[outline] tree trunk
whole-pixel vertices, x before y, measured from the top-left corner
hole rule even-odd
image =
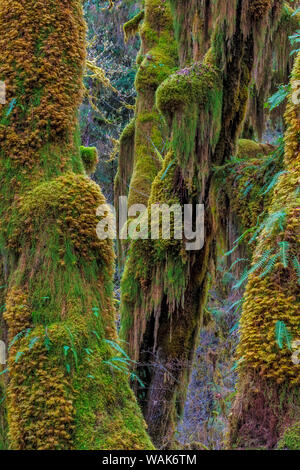
[[[114,365],[116,334],[112,284],[114,256],[111,240],[98,240],[96,233],[97,219],[96,208],[105,201],[98,187],[86,176],[81,158],[77,114],[83,91],[82,79],[85,61],[85,24],[80,0],[24,0],[0,0],[0,79],[6,82],[7,103],[0,106],[0,190],[2,275],[5,292],[6,309],[3,317],[10,344],[8,363],[9,377],[4,380],[6,399],[2,405],[7,408],[9,445],[13,449],[150,449],[152,445],[146,433],[144,422],[128,382],[128,373],[117,371]]]

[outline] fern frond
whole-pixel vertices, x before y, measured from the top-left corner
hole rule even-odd
[[[249,272],[247,269],[243,274],[239,280],[233,287],[233,289],[239,289],[242,285],[248,278],[249,274]]]
[[[273,189],[277,182],[279,177],[283,174],[285,174],[289,172],[287,171],[281,171],[277,173],[276,173],[272,179],[269,183],[266,189],[263,191],[264,187],[262,190],[263,192],[259,194],[263,195],[267,194],[271,189]]]
[[[290,89],[290,85],[280,85],[278,88],[277,92],[272,95],[265,104],[265,107],[269,108],[270,111],[274,110],[277,107],[285,100],[288,95]],[[294,36],[290,36],[291,39]]]
[[[246,258],[239,258],[233,262],[228,271],[231,271],[236,264],[243,261],[250,261]]]
[[[273,255],[266,266],[264,271],[261,273],[259,277],[262,278],[266,276],[274,267],[277,259],[279,258],[280,254],[278,253],[274,255]]]
[[[250,274],[262,268],[268,261],[272,252],[275,250],[273,248],[263,252],[258,262],[257,262],[253,265],[249,271],[249,275]]]
[[[300,284],[300,265],[298,260],[296,256],[294,256],[292,260],[292,262],[296,271],[298,278],[298,284]]]
[[[265,222],[265,229],[269,234],[275,227],[275,225],[278,225],[281,230],[284,230],[284,226],[286,215],[285,209],[280,211],[275,212],[269,216]]]

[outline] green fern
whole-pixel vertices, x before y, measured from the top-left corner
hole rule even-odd
[[[248,258],[239,258],[233,262],[228,271],[231,271],[236,264],[243,261],[249,261]]]
[[[233,287],[233,289],[239,289],[242,285],[248,278],[249,275],[258,270],[262,268],[268,261],[272,252],[273,252],[273,249],[269,249],[262,253],[262,254],[259,260],[252,266],[250,270],[244,272],[240,279]]]
[[[272,252],[275,250],[272,248],[273,249],[269,249],[263,252],[259,260],[253,265],[249,271],[249,275],[250,274],[262,268],[268,261]]]
[[[247,270],[245,270],[242,275],[238,282],[233,286],[233,289],[239,289],[248,278],[249,274],[249,271]]]
[[[104,339],[104,341],[117,351],[121,353],[128,361],[131,361],[130,357],[127,354],[120,346],[119,344],[114,341],[106,339]]]
[[[276,93],[275,93],[270,97],[265,105],[265,107],[269,108],[270,111],[274,110],[277,107],[287,98],[290,89],[290,85],[280,85]]]
[[[278,243],[280,247],[280,255],[283,266],[286,268],[288,267],[289,257],[289,252],[288,254],[289,248],[289,244],[287,241],[283,241]]]

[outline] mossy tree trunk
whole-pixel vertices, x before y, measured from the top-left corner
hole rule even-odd
[[[209,273],[213,274],[220,245],[225,244],[219,234],[224,232],[224,225],[228,219],[229,206],[220,207],[218,197],[218,184],[214,171],[214,166],[220,166],[236,152],[237,139],[241,135],[246,115],[250,116],[259,133],[260,119],[254,118],[249,107],[249,89],[254,77],[261,97],[270,89],[272,76],[267,74],[275,54],[279,57],[280,45],[271,53],[275,38],[283,33],[283,18],[294,25],[291,15],[279,0],[214,2],[171,0],[157,5],[156,0],[146,0],[145,21],[140,27],[142,41],[144,45],[147,19],[171,8],[174,32],[179,60],[179,68],[160,84],[155,93],[156,107],[167,123],[169,131],[168,152],[163,161],[161,170],[156,176],[151,186],[148,208],[154,203],[205,204],[205,247],[199,252],[186,252],[184,244],[176,240],[164,241],[137,240],[131,243],[122,281],[122,333],[129,343],[130,353],[140,364],[148,393],[138,392],[151,435],[157,447],[171,446],[177,421],[182,411],[197,335],[201,323],[209,285]],[[137,163],[138,154],[136,149],[131,185],[141,174],[144,187],[150,187]],[[146,72],[140,66],[137,79]],[[136,117],[137,122],[142,110],[137,106]],[[281,71],[282,63],[278,58],[277,67]],[[147,168],[140,159],[144,173]],[[290,59],[286,57],[285,72],[288,68],[286,64]]]
[[[9,447],[15,449],[150,449],[152,445],[146,433],[143,419],[128,382],[128,373],[116,370],[111,359],[117,354],[111,341],[117,341],[112,286],[114,255],[111,242],[96,237],[96,208],[105,201],[98,187],[86,176],[80,153],[77,114],[83,91],[82,79],[85,60],[85,24],[80,0],[24,0],[0,0],[0,80],[6,81],[7,103],[0,106],[0,181],[1,253],[2,257],[1,270],[3,302],[6,306],[1,325],[3,338],[9,340],[8,374],[1,374],[1,385],[5,390],[6,399],[1,405],[7,412]]]
[[[245,298],[241,320],[241,338],[238,350],[238,356],[240,363],[239,371],[238,394],[232,411],[230,431],[230,444],[239,447],[257,447],[272,448],[277,445],[293,450],[300,448],[300,396],[299,392],[300,372],[300,365],[293,361],[291,344],[293,340],[299,340],[300,313],[299,308],[299,246],[300,242],[299,221],[299,201],[300,154],[299,141],[300,117],[299,91],[300,69],[300,55],[298,54],[293,71],[291,83],[291,90],[285,115],[286,126],[284,164],[268,208],[267,222],[262,228],[255,247],[252,266],[258,266],[250,275],[246,289]],[[263,264],[259,262],[268,254],[267,261]]]

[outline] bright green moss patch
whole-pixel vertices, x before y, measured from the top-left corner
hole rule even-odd
[[[203,104],[207,103],[211,94],[216,93],[215,86],[218,79],[218,74],[217,69],[208,65],[195,64],[191,67],[183,69],[170,76],[159,88],[156,95],[156,102],[160,111],[167,117],[184,106],[195,102]]]
[[[144,91],[148,89],[156,89],[164,79],[168,77],[171,72],[175,70],[174,64],[174,60],[169,54],[169,49],[164,52],[161,47],[151,49],[151,53],[147,54],[144,58],[140,65],[137,75],[136,80],[136,88],[138,92]]]

